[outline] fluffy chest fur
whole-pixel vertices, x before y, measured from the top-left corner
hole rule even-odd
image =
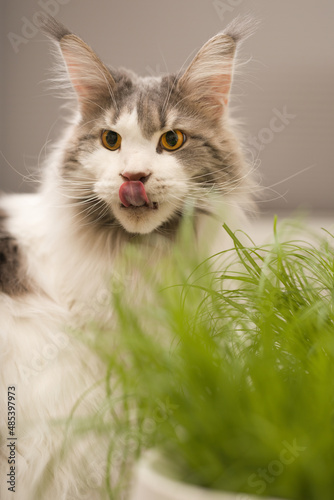
[[[72,441],[70,449],[66,449],[65,423],[75,405],[78,416],[95,415],[102,397],[105,367],[99,358],[73,333],[92,319],[102,322],[112,322],[112,312],[108,298],[112,282],[127,280],[129,292],[135,294],[136,268],[130,263],[121,273],[119,265],[121,256],[130,245],[140,248],[149,266],[172,248],[184,217],[190,215],[194,229],[194,252],[204,243],[215,242],[214,226],[219,229],[223,221],[238,222],[251,195],[253,184],[228,112],[228,103],[237,43],[252,32],[249,23],[235,22],[204,45],[188,68],[183,73],[155,78],[141,78],[128,71],[108,68],[81,39],[50,18],[44,26],[59,52],[59,71],[56,83],[62,93],[72,88],[76,104],[71,122],[46,163],[42,187],[37,194],[3,197],[0,201],[0,319],[1,392],[5,394],[9,386],[17,387],[17,500],[106,498],[104,479],[107,450],[105,441],[88,435]],[[2,444],[0,470],[2,478],[7,472],[6,446]],[[0,486],[0,498],[9,498],[7,486],[3,481]],[[2,418],[1,435],[7,436],[6,419]],[[6,415],[6,407],[1,399],[1,414]]]

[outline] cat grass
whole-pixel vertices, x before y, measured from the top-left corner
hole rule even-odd
[[[126,289],[120,289],[112,296],[118,327],[113,332],[113,343],[106,348],[105,335],[100,337],[100,351],[108,365],[107,394],[103,414],[109,416],[103,430],[112,432],[108,467],[114,467],[113,457],[118,443],[121,450],[117,479],[107,480],[110,497],[115,499],[129,478],[127,464],[136,460],[146,448],[157,448],[169,461],[173,475],[182,480],[205,488],[296,500],[331,500],[334,492],[334,435],[333,431],[334,389],[334,253],[333,236],[325,231],[310,244],[307,227],[297,241],[289,236],[288,231],[279,232],[275,218],[272,244],[256,246],[243,233],[234,233],[225,225],[225,230],[231,239],[231,249],[196,265],[190,248],[185,252],[186,238],[176,250],[157,285],[153,288],[149,299],[137,305],[127,302]]]

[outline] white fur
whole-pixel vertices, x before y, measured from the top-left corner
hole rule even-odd
[[[44,493],[37,497],[34,489],[47,477],[46,468],[51,459],[58,460],[64,438],[62,426],[57,428],[53,422],[58,419],[67,419],[74,405],[83,393],[101,379],[104,371],[97,357],[82,343],[66,331],[70,326],[79,327],[94,311],[98,316],[99,298],[108,285],[105,270],[111,266],[97,242],[88,242],[83,238],[76,240],[72,223],[64,210],[56,209],[46,193],[41,195],[12,196],[3,201],[3,205],[13,216],[10,232],[16,236],[28,259],[28,269],[36,284],[37,292],[17,299],[2,295],[0,301],[1,330],[0,335],[1,368],[0,385],[2,406],[1,435],[7,438],[6,420],[7,410],[4,406],[8,386],[15,385],[17,389],[16,410],[17,425],[16,484],[15,500],[27,500],[41,498],[59,499],[80,498],[103,498],[95,487],[102,482],[106,453],[106,445],[85,439],[76,443],[69,455],[69,460],[63,459],[62,466],[56,467],[50,491],[45,487]],[[92,414],[101,402],[102,387],[97,387],[79,408],[78,415]],[[7,448],[4,443],[1,450],[1,499],[13,498],[4,479],[9,471]]]

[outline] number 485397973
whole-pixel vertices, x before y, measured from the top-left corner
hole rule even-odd
[[[8,428],[10,436],[14,436],[15,434],[15,386],[11,386],[9,387],[8,388]]]

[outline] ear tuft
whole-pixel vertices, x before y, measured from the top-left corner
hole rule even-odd
[[[59,42],[66,36],[72,33],[63,25],[53,17],[49,15],[45,14],[45,15],[41,21],[40,26],[41,31],[45,34],[51,39],[57,42]]]
[[[223,33],[231,37],[235,42],[239,46],[248,38],[253,35],[256,31],[259,24],[259,20],[254,19],[251,15],[243,16],[239,15],[234,19],[231,22],[225,29]]]

